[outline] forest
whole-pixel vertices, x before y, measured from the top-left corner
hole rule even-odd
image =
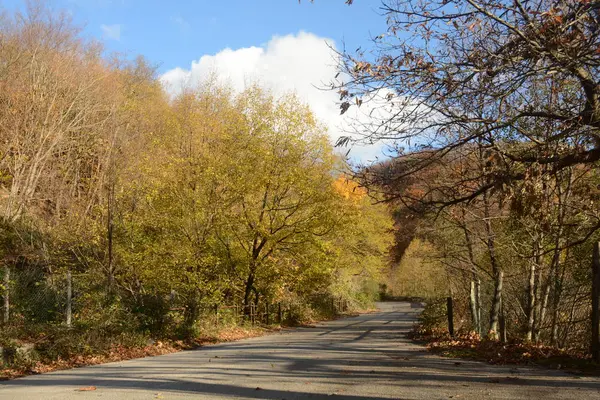
[[[292,93],[280,97],[257,83],[238,93],[213,75],[177,94],[167,92],[149,61],[106,54],[101,44],[84,38],[66,15],[31,6],[26,13],[4,14],[0,22],[0,251],[2,266],[2,348],[32,342],[39,358],[52,360],[155,340],[194,340],[214,320],[243,325],[255,321],[296,324],[330,316],[338,309],[367,309],[379,298],[421,297],[434,315],[432,329],[445,329],[446,310],[439,299],[454,298],[456,330],[480,341],[529,344],[589,358],[593,351],[600,358],[597,318],[600,298],[600,172],[600,1],[535,0],[384,0],[379,10],[387,22],[387,32],[373,38],[372,48],[338,52],[340,73],[332,79],[330,89],[339,93],[340,113],[369,106],[370,121],[357,120],[350,135],[338,139],[337,146],[384,143],[387,156],[369,165],[350,165],[328,138],[325,125]],[[597,275],[592,274],[592,257],[596,250]]]
[[[368,102],[379,106],[379,116],[367,130],[358,130],[364,141],[389,141],[391,159],[356,171],[363,185],[382,196],[392,205],[399,228],[396,232],[396,257],[400,262],[394,285],[404,294],[416,295],[420,289],[439,297],[452,296],[458,306],[455,321],[459,329],[486,340],[527,343],[557,348],[588,356],[592,347],[599,362],[598,317],[600,273],[592,274],[592,259],[600,237],[599,176],[600,142],[600,2],[548,0],[467,1],[433,0],[425,1],[382,1],[381,11],[387,18],[389,31],[373,39],[373,48],[343,55],[343,69],[347,77],[331,85],[342,95],[341,112]],[[439,325],[445,325],[445,302],[438,305]],[[600,271],[597,249],[594,267]]]
[[[271,321],[299,323],[332,313],[330,305],[366,309],[377,296],[393,235],[393,222],[386,205],[376,205],[350,176],[342,157],[335,152],[323,126],[294,94],[277,96],[256,84],[239,93],[209,76],[200,84],[174,96],[163,88],[153,67],[140,57],[133,61],[106,55],[101,44],[85,40],[67,16],[34,5],[24,14],[4,15],[0,23],[0,187],[2,286],[2,326],[0,344],[5,350],[31,342],[42,361],[96,353],[117,345],[129,345],[159,339],[194,339],[221,308],[220,320],[240,325],[257,319]]]

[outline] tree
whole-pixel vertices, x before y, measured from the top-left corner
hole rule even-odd
[[[368,140],[391,139],[410,149],[426,148],[431,150],[404,172],[405,176],[449,155],[454,149],[479,143],[485,150],[490,163],[481,184],[462,196],[443,200],[447,204],[466,201],[507,184],[528,178],[526,169],[535,164],[548,165],[547,174],[577,164],[594,163],[600,159],[600,86],[598,81],[600,60],[600,34],[598,30],[600,2],[594,1],[507,0],[503,1],[470,0],[466,1],[431,0],[420,2],[395,0],[382,2],[388,22],[388,32],[377,37],[373,54],[342,54],[347,80],[334,85],[340,91],[342,112],[376,98],[382,110],[368,132],[361,132]],[[550,134],[534,127],[551,127]],[[349,138],[343,138],[340,143],[348,142]]]
[[[335,256],[332,260],[332,268],[336,278],[333,283],[335,293],[346,298],[354,297],[366,304],[378,296],[379,289],[378,284],[386,281],[385,277],[390,268],[391,260],[390,251],[393,244],[394,222],[390,215],[388,204],[373,204],[373,199],[369,197],[367,191],[360,186],[358,182],[352,180],[349,174],[344,174],[337,178],[334,186],[337,192],[342,195],[343,200],[339,206],[341,226],[337,229],[330,241],[330,250]]]
[[[318,237],[327,235],[338,224],[332,208],[334,198],[331,171],[335,160],[327,139],[322,133],[323,129],[315,120],[311,112],[294,97],[289,96],[276,100],[269,94],[254,86],[238,97],[235,104],[242,116],[241,124],[231,136],[228,148],[231,152],[224,166],[227,171],[226,181],[230,183],[230,195],[236,201],[223,214],[227,221],[219,233],[220,239],[229,253],[235,254],[239,261],[236,267],[236,274],[244,279],[243,304],[249,308],[252,297],[258,302],[261,284],[258,280],[267,278],[269,269],[276,267],[269,261],[285,254],[293,255]]]
[[[115,83],[115,76],[100,57],[100,49],[96,47],[84,47],[77,37],[77,31],[72,28],[65,16],[54,17],[44,9],[30,6],[27,14],[15,18],[15,22],[3,20],[2,59],[6,60],[0,68],[0,82],[2,88],[0,141],[3,149],[0,164],[2,178],[2,219],[14,222],[20,218],[27,207],[42,206],[49,215],[60,217],[72,202],[81,202],[82,213],[89,213],[98,189],[103,179],[103,168],[111,148],[111,138],[115,130],[115,113],[119,95],[109,88]]]
[[[194,337],[209,306],[213,317],[215,303],[231,305],[230,310],[288,300],[308,315],[313,310],[324,311],[333,295],[370,303],[386,262],[390,222],[387,207],[371,205],[363,190],[338,178],[341,165],[324,130],[308,107],[291,94],[277,97],[255,85],[240,93],[212,78],[173,96],[165,91],[152,66],[141,57],[131,61],[105,56],[100,44],[83,39],[66,14],[55,13],[35,4],[22,13],[0,16],[0,201],[0,260],[2,264],[3,319],[20,340],[37,336],[35,329],[46,332],[36,344],[43,358],[70,357],[76,349],[104,350],[127,339],[128,333],[145,336]]]

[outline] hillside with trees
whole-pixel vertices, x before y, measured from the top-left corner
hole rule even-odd
[[[199,85],[174,96],[164,90],[153,68],[142,58],[132,61],[106,55],[100,44],[84,39],[65,14],[61,16],[42,7],[30,7],[26,14],[4,15],[0,21],[0,244],[3,301],[0,345],[5,349],[18,348],[23,343],[31,343],[36,357],[45,361],[108,351],[115,346],[145,345],[150,340],[196,339],[202,327],[220,321],[242,324],[257,320],[297,323],[332,314],[331,306],[369,307],[378,294],[378,285],[385,273],[393,223],[386,206],[373,204],[365,191],[348,177],[343,160],[335,153],[324,128],[307,107],[293,95],[276,96],[257,84],[239,93],[209,76]]]
[[[341,114],[356,110],[354,130],[336,145],[385,143],[390,150],[375,164],[350,166],[330,142],[325,125],[295,94],[277,95],[257,83],[238,92],[213,75],[175,94],[165,90],[154,67],[142,57],[133,60],[106,52],[100,43],[86,39],[68,17],[38,6],[0,17],[0,241],[2,316],[0,339],[5,364],[33,365],[147,346],[157,341],[195,343],[219,326],[247,327],[257,323],[297,324],[334,316],[339,311],[369,308],[380,294],[395,297],[428,297],[429,333],[445,329],[445,297],[454,299],[456,329],[476,347],[483,343],[497,349],[517,344],[525,355],[531,350],[600,360],[600,174],[600,2],[591,0],[382,0],[381,7],[389,30],[373,38],[372,48],[339,53],[340,69],[329,88],[339,94]]]

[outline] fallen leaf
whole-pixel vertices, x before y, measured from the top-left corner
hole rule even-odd
[[[78,391],[95,391],[97,388],[94,386],[91,386],[87,387],[79,388]]]

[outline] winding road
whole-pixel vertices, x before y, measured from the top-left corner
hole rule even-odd
[[[379,399],[600,399],[600,379],[581,377],[544,369],[508,366],[494,366],[483,363],[442,358],[428,353],[405,337],[420,311],[420,305],[407,303],[379,303],[380,312],[318,324],[314,327],[285,330],[267,336],[218,345],[207,346],[197,350],[32,376],[0,383],[0,399],[181,399],[348,399],[352,400]],[[94,386],[95,390],[79,391]]]

